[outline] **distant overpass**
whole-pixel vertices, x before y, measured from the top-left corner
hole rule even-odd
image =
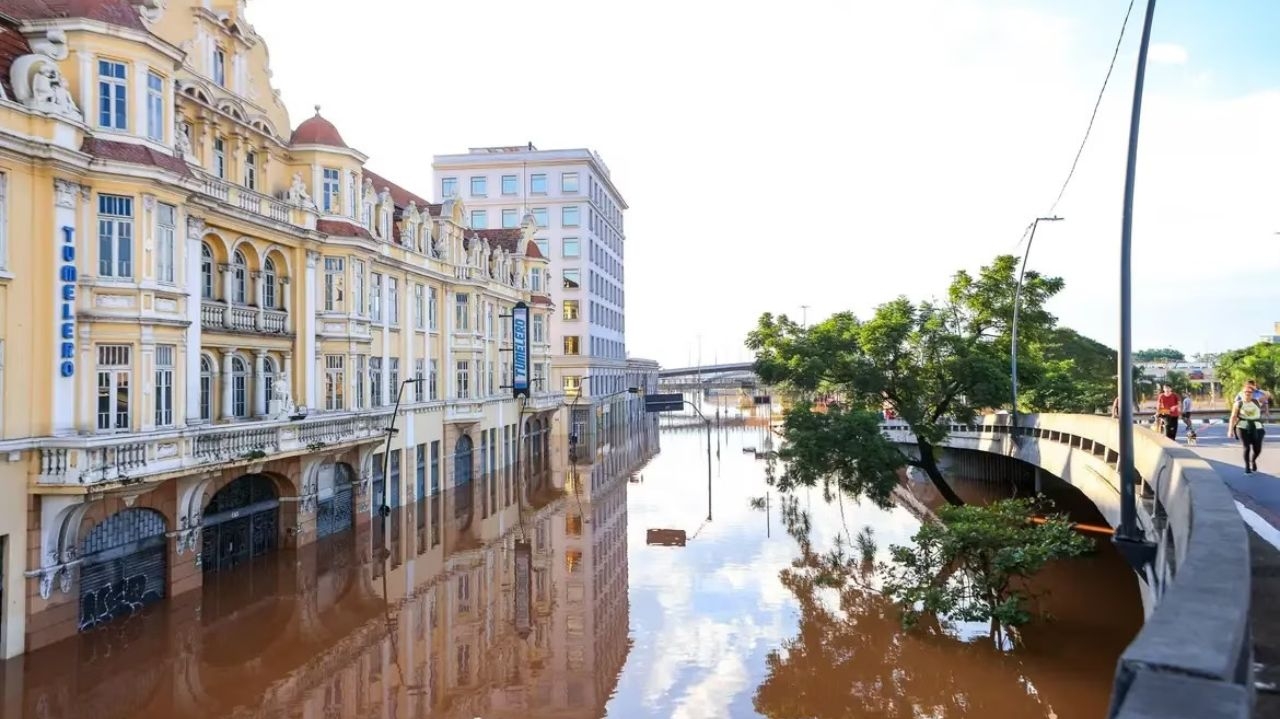
[[[712,375],[730,373],[752,373],[754,369],[754,363],[731,363],[682,368],[665,368],[659,370],[659,378],[687,377],[701,375]]]

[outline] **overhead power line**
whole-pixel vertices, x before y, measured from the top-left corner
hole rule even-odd
[[[1070,184],[1092,131],[1099,109],[1120,51],[1127,26],[1134,4],[1134,0],[1130,0],[1119,33],[1105,76],[1097,96],[1085,131],[1065,179],[1053,203],[1045,214],[1052,217]],[[1014,248],[1015,253],[1027,239],[1035,222],[1028,224]]]
[[[1129,18],[1134,5],[1134,0],[1130,0],[1108,68],[1097,97],[1083,137],[1066,178],[1055,200],[1046,214],[1052,215],[1056,209],[1075,173],[1078,163],[1089,138],[1093,126],[1103,97],[1118,57]]]

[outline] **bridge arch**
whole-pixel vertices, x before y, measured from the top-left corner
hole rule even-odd
[[[1249,617],[1251,572],[1247,534],[1228,488],[1208,463],[1193,452],[1146,428],[1134,427],[1134,444],[1138,515],[1141,531],[1156,548],[1154,559],[1137,570],[1146,616],[1142,630],[1120,657],[1114,686],[1110,717],[1152,715],[1168,692],[1178,692],[1182,716],[1219,716],[1231,706],[1233,716],[1247,716],[1252,706],[1252,649]],[[1018,429],[1010,426],[1008,415],[988,416],[973,424],[951,424],[944,448],[969,449],[1019,459],[1065,480],[1090,498],[1113,527],[1119,524],[1120,485],[1117,467],[1120,426],[1114,419],[1100,416],[1041,414],[1020,416]],[[886,437],[898,444],[916,445],[908,425],[887,421],[882,427]],[[1194,637],[1194,651],[1190,651],[1187,637]]]

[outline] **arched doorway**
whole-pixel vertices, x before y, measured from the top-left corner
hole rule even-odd
[[[354,471],[348,464],[327,462],[319,468],[317,483],[318,500],[316,534],[318,539],[349,529],[352,525],[353,511],[353,487]]]
[[[80,614],[79,629],[83,631],[116,618],[133,614],[145,606],[163,598],[167,581],[166,523],[163,515],[155,510],[140,508],[129,508],[116,513],[94,527],[80,544],[80,555],[83,559],[80,571]]]
[[[455,445],[454,462],[455,517],[460,517],[471,514],[473,487],[473,443],[470,437],[464,434],[458,438]]]
[[[202,568],[206,572],[228,569],[252,558],[274,551],[278,544],[279,518],[279,498],[272,479],[260,474],[249,474],[240,477],[224,487],[215,494],[205,509],[202,532]]]

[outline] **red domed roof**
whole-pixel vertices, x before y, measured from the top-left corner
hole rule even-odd
[[[335,126],[321,116],[317,105],[315,115],[301,123],[294,131],[290,141],[290,145],[305,145],[309,144],[348,148]]]

